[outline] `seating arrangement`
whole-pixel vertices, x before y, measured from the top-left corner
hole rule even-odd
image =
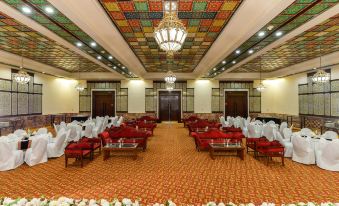
[[[34,166],[34,165],[47,162],[48,157],[47,156],[47,146],[48,142],[47,139],[40,137],[32,140],[31,148],[28,148],[25,153],[25,156],[24,161],[30,166]]]
[[[21,150],[15,150],[11,149],[11,147],[9,143],[2,141],[0,141],[0,171],[5,171],[9,170],[14,169],[23,164],[24,162],[24,152]]]

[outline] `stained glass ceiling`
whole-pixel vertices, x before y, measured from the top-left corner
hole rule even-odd
[[[261,65],[263,72],[270,72],[293,65],[298,63],[334,52],[339,51],[339,38],[338,34],[339,30],[339,14],[312,28],[295,37],[284,44],[273,49],[247,63],[236,69],[231,72],[259,72]]]
[[[187,28],[188,34],[182,50],[171,59],[166,57],[166,53],[160,50],[153,36],[154,29],[159,23],[163,16],[163,1],[159,0],[150,0],[152,1],[142,0],[135,1],[127,0],[98,0],[106,11],[114,24],[119,30],[131,48],[140,60],[148,72],[164,72],[170,69],[176,72],[192,72],[226,25],[241,3],[241,0],[201,0],[197,1],[187,0],[178,0],[178,16]]]
[[[254,53],[259,51],[280,38],[282,36],[287,34],[335,5],[339,2],[339,0],[297,0],[293,3],[282,12],[273,19],[255,34],[241,45],[232,53],[226,57],[206,74],[205,77],[210,78],[220,74],[248,57]],[[265,62],[272,65],[266,65],[266,68],[271,68],[280,69],[273,63]],[[305,61],[313,57],[305,55],[302,59]],[[285,56],[284,59],[291,58],[297,59],[300,57]],[[255,71],[258,69],[253,68],[248,71]],[[299,41],[302,43],[307,44],[307,42]],[[287,52],[285,55],[289,55]],[[297,62],[296,60],[293,62]]]
[[[63,14],[55,8],[46,0],[1,0],[23,13],[27,16],[56,34],[67,41],[76,46],[83,51],[102,62],[109,67],[127,77],[137,77],[129,71],[124,65],[111,55],[101,46]],[[60,62],[66,61],[66,62],[58,66],[69,71],[77,71],[77,67],[73,67],[78,63],[70,64],[67,61],[70,57],[61,56],[53,61],[51,57],[49,61]],[[81,71],[90,71],[93,66],[88,63],[90,62],[96,65],[96,67],[101,67],[88,60],[84,61],[81,61],[82,66]],[[37,56],[32,49],[29,56],[37,58],[40,54],[41,51],[36,51]],[[32,44],[42,44],[37,38]],[[9,27],[12,22],[8,21],[9,25],[3,25]],[[108,71],[102,68],[102,69],[95,71]],[[32,31],[38,36],[42,36],[36,32]],[[8,33],[8,35],[16,35],[13,33]],[[41,49],[45,52],[47,50]],[[4,22],[2,23],[6,24],[8,23]]]

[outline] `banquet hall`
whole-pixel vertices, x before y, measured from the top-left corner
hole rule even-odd
[[[335,206],[339,203],[339,0],[0,0],[0,206],[132,206],[145,205],[160,206],[191,205],[224,206],[246,205]]]

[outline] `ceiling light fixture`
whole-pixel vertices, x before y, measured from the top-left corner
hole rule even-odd
[[[281,31],[277,31],[275,34],[276,37],[278,37],[282,36],[283,32]]]
[[[24,6],[23,8],[22,6],[22,10],[21,8],[22,12],[24,12],[26,14],[31,14],[32,12],[31,8],[30,8],[26,6]]]
[[[54,13],[54,9],[52,7],[49,6],[45,7],[45,9],[46,13],[51,14],[53,14]]]
[[[327,83],[330,79],[330,74],[326,72],[322,69],[321,70],[322,66],[322,60],[321,47],[318,49],[320,50],[319,65],[318,71],[312,76],[312,81],[315,83],[320,84]]]
[[[108,57],[110,60],[114,58],[111,56]]]
[[[222,60],[222,64],[226,64],[226,63],[225,59],[223,62]]]
[[[166,82],[165,84],[166,90],[171,91],[173,91],[175,86],[175,83]]]
[[[93,47],[96,47],[97,46],[96,42],[92,42],[89,44]]]
[[[161,49],[165,51],[169,56],[173,56],[175,52],[179,51],[182,47],[187,36],[187,32],[185,27],[184,25],[177,16],[176,11],[175,13],[177,6],[177,2],[171,1],[165,1],[164,6],[164,17],[159,24],[157,28],[155,28],[154,35],[154,37],[156,41],[160,48]]]
[[[166,83],[175,83],[176,79],[176,75],[171,71],[169,70],[166,75],[164,79]]]
[[[79,59],[78,62],[79,60],[78,67],[78,83],[75,87],[75,89],[79,92],[85,91],[84,90],[85,88],[83,84],[81,84],[80,79],[80,66],[81,68],[80,63],[80,57]]]
[[[251,50],[248,51],[249,54],[251,54],[255,51],[251,49]]]
[[[236,50],[235,52],[236,54],[240,54],[241,51],[240,50]]]
[[[213,68],[213,71],[216,71],[217,69],[218,68]]]
[[[24,62],[23,55],[23,42],[21,42],[21,62],[20,71],[17,72],[19,73],[14,74],[14,80],[19,84],[26,84],[30,81],[31,77],[30,76],[27,72],[23,71],[24,67],[24,65],[23,60]],[[23,25],[22,28],[23,30]]]
[[[100,60],[103,58],[101,56],[97,56],[97,59]]]
[[[265,36],[266,32],[265,34],[265,31],[260,31],[258,34],[259,37],[261,37]]]
[[[262,60],[260,57],[260,71],[259,69],[260,75],[260,82],[256,89],[256,90],[260,92],[264,91],[266,87],[264,85],[262,82],[262,78],[261,74],[262,70]]]
[[[232,64],[235,64],[236,63],[235,59],[233,62],[232,60]]]
[[[77,47],[81,47],[83,44],[81,42],[77,42],[76,45]]]

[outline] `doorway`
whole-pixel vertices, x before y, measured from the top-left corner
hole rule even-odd
[[[159,91],[159,120],[162,121],[176,121],[180,122],[181,120],[181,92],[179,91],[170,91],[172,92],[166,91]]]
[[[92,91],[92,116],[93,118],[97,116],[107,116],[105,115],[111,116],[115,116],[115,91]]]
[[[246,118],[248,115],[248,91],[225,91],[225,116],[230,116],[235,117],[239,116],[244,117]]]

